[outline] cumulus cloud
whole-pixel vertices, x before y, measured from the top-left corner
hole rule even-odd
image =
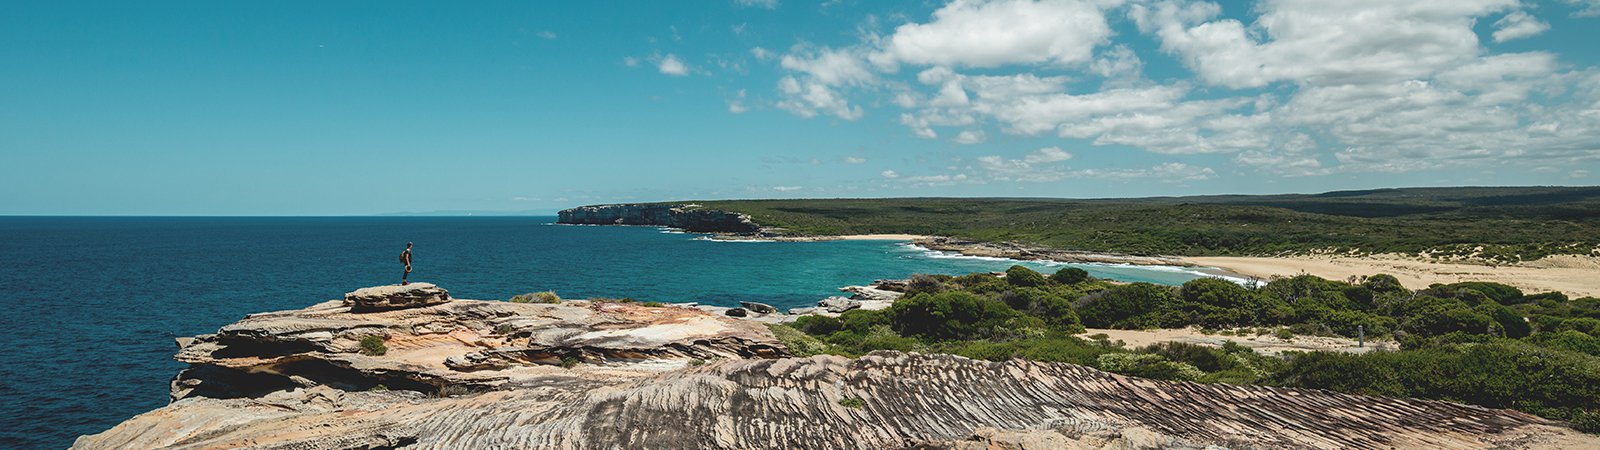
[[[1119,1],[956,0],[934,12],[932,20],[926,23],[908,23],[897,28],[880,51],[872,55],[873,62],[883,66],[893,66],[900,63],[952,67],[994,67],[1006,64],[1038,64],[1071,65],[1089,61],[1096,46],[1106,41],[1113,34],[1104,16],[1105,8],[1118,5]]]
[[[757,46],[750,49],[750,53],[759,60],[772,60],[775,56],[772,52],[762,47]]]
[[[787,192],[798,191],[804,188],[800,186],[775,186],[770,189],[775,191],[782,192]]]
[[[892,170],[885,170],[880,173],[882,177],[890,179],[895,179],[899,177],[899,175],[896,171]]]
[[[1058,138],[1116,149],[1131,148],[1158,154],[1221,154],[1243,167],[1283,176],[1313,176],[1347,172],[1403,172],[1506,160],[1534,166],[1600,160],[1600,74],[1600,68],[1564,68],[1551,52],[1494,53],[1481,42],[1475,24],[1492,24],[1492,40],[1502,42],[1534,36],[1550,28],[1517,0],[1351,0],[1347,1],[1273,0],[1226,12],[1216,3],[1188,0],[1092,1],[957,0],[882,35],[865,30],[858,44],[842,47],[799,45],[778,59],[786,74],[778,81],[778,107],[804,117],[829,115],[853,121],[864,117],[867,107],[891,109],[912,136],[964,143],[986,142],[991,133]],[[1212,169],[1174,163],[1139,169],[1072,170],[1037,159],[990,156],[963,170],[952,168],[943,176],[970,175],[964,182],[1078,177],[1107,179],[1158,178],[1194,181],[1216,176]],[[1150,39],[1189,72],[1155,81],[1145,77],[1145,58],[1130,39]],[[1128,17],[1139,33],[1118,37],[1105,25],[1108,13]],[[1581,8],[1600,0],[1568,0]]]
[[[554,31],[545,30],[537,33],[537,36],[544,39],[551,40],[556,39],[557,35]]]
[[[847,164],[861,164],[866,163],[867,159],[863,157],[853,156],[847,156],[842,160]]]
[[[658,69],[660,73],[675,76],[686,76],[689,72],[688,67],[676,56],[670,53],[662,57],[658,62]]]
[[[1509,14],[1494,23],[1496,30],[1492,35],[1494,42],[1502,42],[1535,36],[1550,29],[1549,24],[1521,10]]]

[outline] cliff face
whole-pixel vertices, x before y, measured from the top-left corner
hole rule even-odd
[[[76,442],[76,449],[174,448],[330,449],[889,448],[969,449],[988,448],[1272,448],[1600,448],[1600,437],[1580,434],[1524,413],[1437,402],[1347,395],[1320,391],[1156,381],[1125,377],[1075,365],[1024,361],[986,362],[952,356],[880,352],[856,359],[827,356],[792,359],[764,326],[685,308],[582,302],[538,304],[453,300],[441,304],[361,313],[335,300],[299,310],[252,315],[215,333],[184,341],[177,358],[192,365],[173,382],[173,403]],[[361,340],[382,339],[386,352],[361,351]]]
[[[641,225],[664,226],[695,232],[711,232],[749,234],[759,232],[761,227],[745,215],[723,211],[703,209],[695,205],[623,204],[583,206],[560,211],[558,223],[597,225]]]

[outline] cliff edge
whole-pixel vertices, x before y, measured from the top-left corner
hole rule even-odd
[[[792,358],[764,326],[691,309],[588,301],[536,304],[454,299],[445,303],[363,312],[336,300],[303,309],[252,315],[213,334],[182,340],[177,359],[192,365],[173,381],[173,403],[76,442],[75,449],[168,448],[332,449],[885,448],[969,449],[986,448],[1597,448],[1600,437],[1582,434],[1524,413],[1441,402],[1363,396],[1308,390],[1160,381],[1126,377],[1076,365],[1025,361],[987,362],[946,355],[880,352],[854,359],[831,356]]]

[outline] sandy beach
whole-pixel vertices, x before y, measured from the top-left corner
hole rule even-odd
[[[1383,273],[1395,276],[1408,288],[1419,289],[1435,283],[1449,283],[1465,281],[1491,281],[1511,285],[1529,293],[1559,291],[1573,297],[1600,296],[1600,257],[1560,255],[1520,264],[1496,266],[1433,261],[1400,255],[1376,255],[1359,257],[1318,255],[1283,257],[1190,257],[1183,260],[1192,264],[1222,268],[1241,275],[1262,278],[1308,274],[1341,281],[1350,277]]]
[[[857,235],[846,235],[836,236],[841,240],[882,240],[909,241],[929,238],[929,236],[906,234],[859,234]]]

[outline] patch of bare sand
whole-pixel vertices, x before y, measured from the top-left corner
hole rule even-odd
[[[1265,278],[1309,274],[1329,279],[1343,280],[1353,276],[1392,274],[1408,288],[1419,289],[1435,283],[1452,283],[1466,281],[1488,281],[1508,284],[1529,293],[1558,291],[1574,297],[1600,296],[1600,257],[1571,255],[1552,256],[1516,265],[1497,266],[1433,261],[1400,255],[1344,256],[1315,255],[1280,257],[1190,257],[1183,260],[1194,265],[1217,267],[1246,276]]]
[[[1232,336],[1216,334],[1204,334],[1197,327],[1180,329],[1128,330],[1106,329],[1089,329],[1076,337],[1087,339],[1096,334],[1105,334],[1110,342],[1122,341],[1127,349],[1138,348],[1164,342],[1178,342],[1216,347],[1221,347],[1225,342],[1232,341],[1266,355],[1274,355],[1291,351],[1331,351],[1353,353],[1362,353],[1378,349],[1396,349],[1396,344],[1391,341],[1367,341],[1364,347],[1359,345],[1356,339],[1338,337],[1298,336],[1285,340],[1271,334],[1259,335],[1248,333],[1244,336]]]
[[[906,234],[858,234],[856,235],[846,235],[836,236],[841,240],[884,240],[907,241],[929,238],[929,236]]]

